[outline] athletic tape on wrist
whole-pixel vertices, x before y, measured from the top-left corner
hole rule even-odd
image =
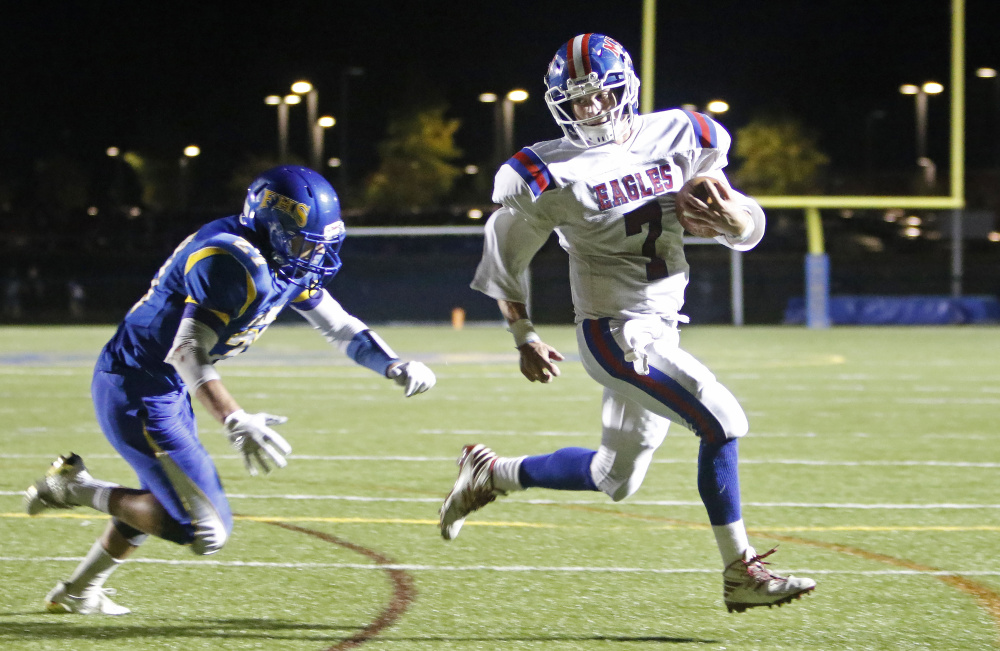
[[[531,343],[541,341],[533,326],[532,322],[528,318],[524,318],[515,321],[509,324],[509,330],[514,337],[515,343],[518,348],[527,343]]]

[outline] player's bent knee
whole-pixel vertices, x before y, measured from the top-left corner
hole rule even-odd
[[[635,480],[632,476],[623,481],[611,483],[602,490],[615,502],[619,502],[629,497],[637,492],[642,483],[642,478]]]
[[[118,533],[130,546],[135,547],[142,545],[144,541],[148,538],[147,534],[125,523],[117,518],[113,517],[112,524]]]
[[[724,386],[717,381],[709,384],[702,388],[699,396],[701,401],[717,419],[727,440],[745,436],[749,430],[749,424],[745,412],[733,394]]]
[[[602,445],[595,456],[591,466],[592,477],[596,486],[616,503],[623,500],[637,492],[643,481],[653,453],[653,448],[644,449],[641,453],[633,457],[615,452]]]

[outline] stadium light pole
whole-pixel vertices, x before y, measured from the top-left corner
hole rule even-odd
[[[903,95],[915,95],[917,159],[917,165],[925,169],[925,178],[929,185],[933,185],[936,174],[936,167],[931,159],[927,158],[927,127],[928,95],[940,94],[944,89],[943,85],[937,82],[929,81],[919,86],[912,84],[903,84],[899,90]]]
[[[478,98],[480,102],[493,105],[494,120],[493,137],[493,146],[491,154],[490,165],[494,171],[498,168],[503,158],[503,116],[502,105],[497,94],[490,92],[479,94]]]
[[[332,116],[322,116],[317,119],[314,126],[313,135],[313,154],[316,162],[312,168],[321,173],[320,167],[324,151],[325,132],[336,124],[336,119]]]
[[[514,105],[526,100],[529,96],[525,90],[515,89],[508,92],[501,101],[497,94],[490,92],[479,94],[479,102],[494,104],[494,130],[493,163],[497,169],[513,152],[514,146]]]
[[[508,156],[513,154],[514,144],[514,104],[527,100],[529,95],[526,91],[519,89],[515,89],[508,92],[503,101],[503,112],[504,156]]]
[[[193,159],[201,154],[201,149],[196,145],[188,145],[183,150],[183,155],[179,160],[179,203],[182,210],[186,210],[189,206],[190,180],[188,171]]]
[[[1000,168],[1000,78],[996,69],[987,67],[977,68],[975,75],[979,78],[991,80],[992,84],[994,97],[993,98],[993,113],[996,119],[994,126],[995,133],[994,133],[996,152],[996,163]]]
[[[301,102],[301,96],[294,94],[284,96],[272,95],[265,97],[265,104],[277,107],[278,119],[278,163],[284,163],[287,161],[288,153],[288,136],[289,106],[297,104]]]
[[[317,124],[318,114],[318,93],[314,85],[310,81],[301,80],[292,84],[291,89],[294,94],[306,97],[308,134],[310,145],[309,167],[317,170],[320,164],[319,143],[322,138],[322,128]]]
[[[348,125],[349,111],[349,82],[351,77],[359,77],[365,74],[364,68],[358,67],[344,67],[341,72],[340,122],[339,155],[340,164],[338,170],[338,183],[341,187],[340,191],[345,193],[350,182],[348,168],[348,141],[349,129]]]

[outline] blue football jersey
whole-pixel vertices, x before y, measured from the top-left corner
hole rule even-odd
[[[320,293],[286,281],[278,276],[252,241],[253,232],[240,224],[237,215],[210,222],[180,243],[156,274],[147,293],[131,308],[108,345],[97,367],[101,370],[121,370],[122,366],[140,370],[172,387],[184,386],[172,366],[164,361],[171,347],[181,318],[189,316],[212,327],[219,334],[219,341],[210,352],[213,361],[239,354],[253,343],[289,303],[295,302],[298,308],[308,309],[319,299]]]

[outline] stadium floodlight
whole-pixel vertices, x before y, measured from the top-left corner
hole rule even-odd
[[[724,113],[728,111],[730,107],[728,103],[722,100],[711,100],[706,106],[707,112],[714,114],[719,114]]]

